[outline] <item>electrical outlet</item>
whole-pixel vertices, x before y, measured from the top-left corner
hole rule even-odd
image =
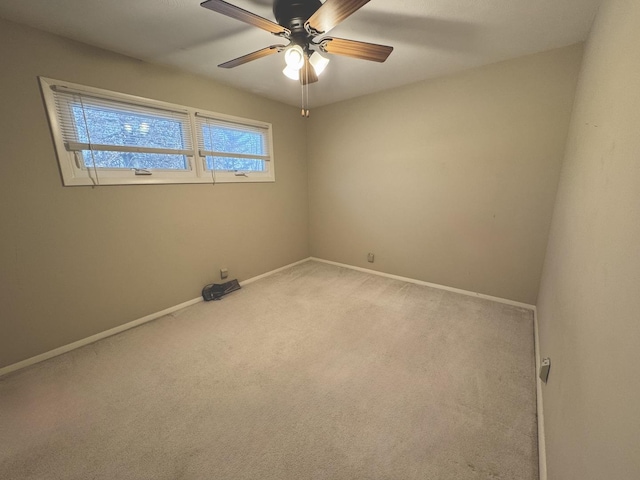
[[[374,253],[368,253],[367,259],[369,263],[374,263]]]
[[[228,269],[226,268],[221,268],[220,271],[220,275],[221,279],[225,279],[228,278]]]
[[[547,383],[550,370],[551,364],[550,358],[546,358],[542,360],[540,368],[539,375],[540,379],[545,383]]]

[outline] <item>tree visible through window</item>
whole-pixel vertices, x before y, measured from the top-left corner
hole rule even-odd
[[[223,153],[261,156],[266,155],[266,147],[262,133],[205,124],[201,126],[205,150]],[[261,172],[265,170],[264,159],[241,158],[230,156],[206,156],[207,170],[214,170]]]
[[[73,104],[72,109],[79,143],[169,149],[186,149],[181,121],[147,115],[137,114],[101,107]],[[185,155],[131,152],[82,150],[85,167],[93,167],[104,168],[145,169],[169,169],[184,170],[189,167]]]
[[[236,117],[180,105],[39,77],[64,185],[73,186],[89,185],[93,186],[137,184],[200,183],[243,183],[276,181],[272,142],[272,125],[266,122]]]

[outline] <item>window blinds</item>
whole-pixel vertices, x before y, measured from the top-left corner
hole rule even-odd
[[[101,151],[146,153],[194,156],[193,135],[188,111],[171,110],[79,92],[65,87],[55,85],[51,87],[55,101],[55,108],[58,124],[66,149],[70,151],[96,150]]]
[[[269,126],[240,124],[231,121],[213,118],[198,112],[195,116],[196,121],[197,139],[200,157],[215,157],[271,161],[271,153]]]
[[[64,185],[99,185],[194,183],[223,182],[274,182],[275,178],[271,125],[265,122],[219,114],[194,108],[46,78],[39,77]]]

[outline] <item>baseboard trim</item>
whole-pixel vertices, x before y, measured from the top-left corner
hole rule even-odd
[[[7,366],[0,368],[0,377],[16,371],[52,358],[82,347],[141,325],[175,312],[184,308],[194,305],[203,301],[202,297],[199,297],[151,314],[138,319],[74,342],[35,356]],[[240,282],[240,285],[246,285],[292,267],[310,260],[310,257],[302,260],[262,274]]]
[[[539,474],[540,480],[547,480],[546,447],[544,428],[544,415],[542,395],[542,383],[537,374],[541,363],[540,352],[538,318],[536,306],[501,298],[418,280],[322,259],[315,257],[310,257],[265,273],[240,282],[242,286],[247,285],[300,264],[310,261],[315,261],[411,283],[493,301],[532,310],[534,314],[535,373],[536,383],[538,436]],[[203,301],[201,296],[166,309],[72,343],[10,365],[0,368],[0,377],[82,347],[141,325]]]
[[[203,299],[200,297],[166,309],[99,333],[49,351],[41,354],[7,366],[0,369],[0,377],[7,374],[49,359],[98,341],[146,323],[184,308],[201,302]]]
[[[542,383],[538,376],[539,367],[541,362],[538,324],[537,307],[529,304],[455,288],[391,274],[314,257],[310,257],[310,260],[389,278],[438,289],[484,299],[500,303],[523,308],[533,311],[534,321],[535,367],[534,377],[536,380],[536,396],[538,439],[539,469],[539,480],[547,480],[546,445],[544,427],[544,415],[542,395]]]
[[[239,282],[241,286],[247,285],[272,275],[280,272],[309,261],[313,258],[308,257],[301,260],[287,265],[271,271],[265,273],[251,278],[243,281]]]
[[[410,278],[364,268],[341,263],[322,259],[315,257],[310,257],[310,260],[333,265],[375,275],[433,288],[461,294],[463,295],[475,297],[513,306],[524,308],[535,311],[535,306],[528,304],[511,300],[479,293],[456,288],[432,283]]]
[[[534,331],[535,353],[535,362],[536,370],[534,373],[536,381],[537,415],[538,441],[539,469],[539,480],[547,480],[546,442],[545,437],[543,400],[542,393],[542,382],[538,375],[541,362],[539,328],[537,308],[534,308]]]

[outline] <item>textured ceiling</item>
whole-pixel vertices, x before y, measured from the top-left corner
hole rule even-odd
[[[331,62],[318,83],[310,86],[311,106],[318,106],[503,60],[572,44],[586,39],[600,0],[371,0],[368,4],[330,32],[334,36],[390,45],[396,47],[386,63],[381,64],[331,55]],[[293,105],[299,105],[300,83],[289,80],[281,73],[284,63],[282,55],[274,55],[230,70],[217,68],[217,64],[273,44],[280,43],[279,39],[266,32],[200,7],[198,0],[0,0],[0,17],[150,62],[169,65],[208,76],[218,81]],[[234,4],[273,20],[272,0],[229,0]]]

